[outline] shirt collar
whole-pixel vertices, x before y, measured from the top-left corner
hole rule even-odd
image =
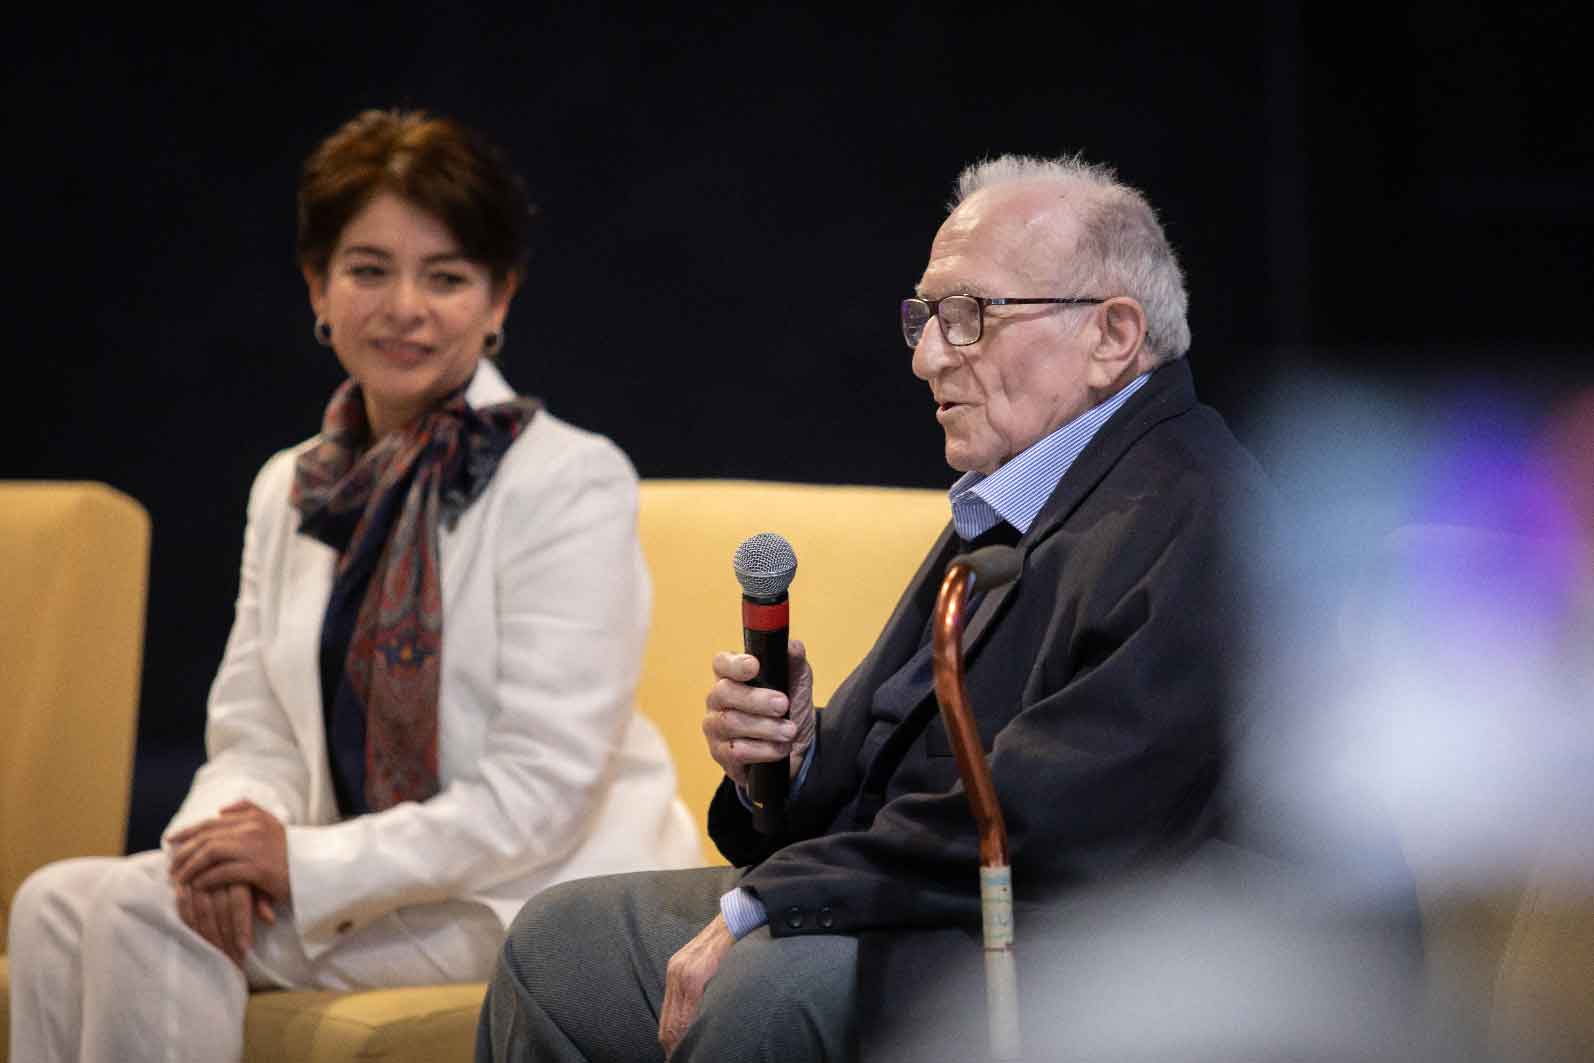
[[[1034,443],[987,476],[972,470],[964,475],[949,490],[953,523],[960,537],[970,541],[994,526],[1003,520],[1022,534],[1027,531],[1061,479],[1106,421],[1145,383],[1150,374],[1142,374],[1106,401],[1090,409]]]

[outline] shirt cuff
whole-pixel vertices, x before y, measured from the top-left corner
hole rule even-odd
[[[730,931],[738,941],[749,932],[768,923],[766,907],[746,889],[738,887],[724,893],[720,899],[720,910]]]

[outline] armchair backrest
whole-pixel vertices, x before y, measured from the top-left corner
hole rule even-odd
[[[138,502],[99,483],[0,481],[0,948],[5,941],[6,913],[17,887],[32,869],[72,855],[119,855],[125,847],[144,629],[150,529],[148,514]]]
[[[701,725],[715,651],[741,649],[740,589],[731,570],[734,551],[745,538],[762,531],[778,532],[791,542],[799,563],[791,592],[791,637],[804,641],[814,667],[816,703],[821,705],[870,648],[925,553],[950,518],[946,494],[941,490],[720,480],[644,480],[641,489],[640,535],[653,580],[653,613],[639,696],[641,708],[660,728],[670,746],[680,779],[680,791],[703,833],[706,854],[716,853],[705,832],[706,809],[723,774],[706,752]]]

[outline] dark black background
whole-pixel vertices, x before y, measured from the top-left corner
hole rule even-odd
[[[1157,204],[1189,275],[1197,384],[1276,473],[1288,471],[1263,398],[1295,378],[1376,380],[1415,409],[1459,390],[1498,394],[1530,409],[1587,382],[1587,253],[1594,224],[1594,149],[1582,4],[1473,6],[1426,0],[1355,8],[1343,4],[889,5],[854,11],[667,8],[280,5],[177,19],[144,10],[11,22],[5,87],[11,385],[0,476],[104,479],[149,507],[155,533],[131,847],[150,846],[198,763],[205,697],[230,621],[246,489],[267,455],[313,432],[339,371],[310,335],[311,316],[293,259],[293,194],[298,162],[326,134],[365,106],[424,106],[482,127],[508,148],[542,210],[533,267],[508,321],[505,373],[567,419],[615,438],[643,474],[938,485],[949,481],[927,392],[910,374],[893,305],[916,281],[957,169],[984,153],[1074,151],[1113,165]]]

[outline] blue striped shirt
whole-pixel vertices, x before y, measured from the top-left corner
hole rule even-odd
[[[953,525],[963,539],[972,540],[1004,520],[1022,534],[1027,531],[1057,485],[1100,428],[1149,378],[1142,374],[1108,400],[1088,410],[1019,453],[988,476],[972,471],[961,477],[949,490]]]
[[[1148,380],[1144,373],[1106,401],[1090,409],[1030,446],[988,476],[972,471],[962,476],[949,490],[954,528],[963,539],[970,541],[1004,520],[1022,534],[1027,531],[1065,474],[1106,421]],[[738,939],[768,922],[766,907],[748,891],[737,886],[720,897],[721,912],[733,936]],[[812,756],[811,749],[793,792],[799,787]]]

